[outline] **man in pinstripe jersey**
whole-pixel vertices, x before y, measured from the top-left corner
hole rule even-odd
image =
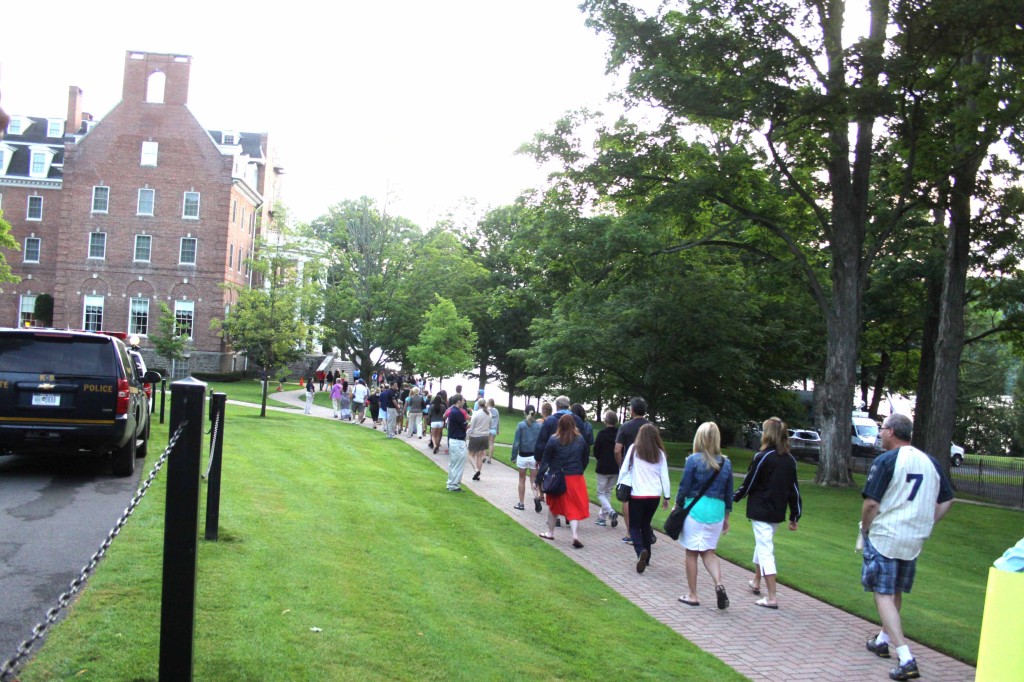
[[[873,461],[864,489],[861,525],[865,541],[861,581],[866,591],[872,592],[883,626],[881,632],[867,641],[867,649],[880,657],[889,658],[889,643],[895,645],[900,664],[889,673],[892,680],[906,680],[921,676],[903,634],[900,616],[903,593],[910,593],[913,584],[917,557],[934,524],[950,509],[954,493],[948,478],[934,459],[911,445],[912,421],[904,415],[892,415],[884,421],[880,434],[885,451]]]

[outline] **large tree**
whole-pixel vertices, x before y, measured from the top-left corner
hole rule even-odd
[[[846,466],[864,293],[871,267],[880,249],[922,200],[916,163],[920,149],[933,151],[944,139],[920,124],[908,83],[935,70],[935,59],[925,59],[899,18],[913,16],[911,3],[869,2],[867,34],[844,45],[845,2],[706,0],[662,3],[656,15],[649,16],[618,0],[589,0],[582,5],[590,15],[590,24],[613,38],[609,67],[628,69],[627,101],[652,103],[665,113],[665,126],[691,131],[695,125],[714,132],[713,143],[705,146],[717,176],[696,168],[689,174],[661,179],[662,191],[692,214],[696,200],[731,214],[732,224],[742,221],[760,227],[765,237],[782,243],[800,269],[826,323],[827,335],[820,405],[825,446],[816,481],[834,486],[852,483]],[[770,169],[776,178],[774,191],[751,195],[735,163]],[[795,201],[804,204],[798,221],[787,220]],[[974,189],[966,180],[960,188],[969,199]],[[657,157],[661,148],[655,145],[641,152]],[[811,219],[815,234],[807,239],[807,218]],[[824,271],[815,266],[817,257],[824,257]],[[634,177],[618,185],[629,191]],[[967,7],[954,0],[948,6]]]
[[[326,266],[323,322],[326,342],[341,349],[360,369],[364,376],[370,375],[376,363],[384,359],[401,361],[401,357],[392,357],[403,334],[402,321],[408,317],[400,307],[410,301],[400,295],[400,285],[412,267],[414,252],[412,246],[419,237],[419,230],[409,220],[389,214],[367,196],[356,200],[347,200],[330,207],[327,213],[311,223],[310,234],[321,247],[321,255]]]

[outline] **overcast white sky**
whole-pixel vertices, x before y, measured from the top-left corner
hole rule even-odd
[[[0,87],[8,114],[65,117],[68,85],[84,89],[84,110],[102,118],[119,100],[125,50],[191,54],[190,107],[204,128],[269,132],[287,170],[283,197],[295,216],[306,221],[323,213],[329,204],[366,194],[381,200],[391,192],[390,212],[406,216],[427,228],[467,196],[485,207],[511,202],[522,189],[539,184],[544,174],[531,159],[513,154],[516,148],[569,110],[584,106],[607,110],[603,100],[616,86],[604,73],[607,40],[586,27],[577,0],[519,0],[514,3],[480,0],[311,1],[232,3],[184,1],[153,6],[120,0],[89,5],[59,0],[39,5],[15,22],[7,10],[0,48]]]

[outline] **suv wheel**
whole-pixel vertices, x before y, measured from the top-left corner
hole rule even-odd
[[[955,454],[952,458],[952,463],[954,467],[958,467],[962,465],[964,460],[963,456],[959,454]]]
[[[135,469],[136,449],[136,439],[134,433],[125,445],[114,450],[112,454],[112,471],[115,476],[127,477],[132,475]]]

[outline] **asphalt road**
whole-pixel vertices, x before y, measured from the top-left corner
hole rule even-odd
[[[137,489],[140,476],[147,470],[142,459],[137,460],[134,477],[118,478],[111,475],[109,460],[99,458],[36,457],[0,456],[0,663],[12,657],[18,645],[30,636],[32,628],[40,622],[95,552],[120,517]]]

